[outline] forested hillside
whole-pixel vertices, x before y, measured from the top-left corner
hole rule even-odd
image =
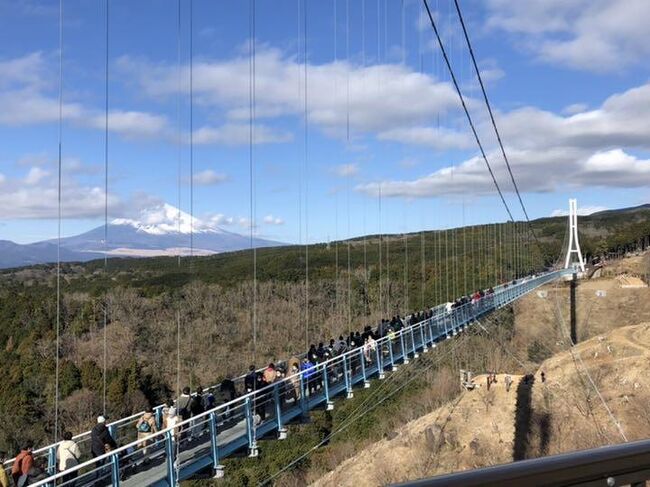
[[[62,265],[61,294],[61,368],[60,391],[63,427],[76,431],[88,427],[101,407],[103,384],[103,336],[107,335],[107,408],[113,418],[142,408],[147,403],[158,403],[173,395],[177,372],[177,315],[181,324],[181,381],[187,385],[209,384],[228,374],[241,374],[252,360],[252,252],[245,251],[207,257],[183,258],[109,259],[106,273],[103,261]],[[447,231],[363,238],[308,247],[309,301],[305,307],[305,248],[296,246],[257,250],[258,364],[304,350],[306,340],[314,341],[377,321],[384,316],[405,313],[551,265],[560,256],[566,229],[566,218],[546,218],[532,222],[539,246],[521,223],[476,226]],[[27,437],[42,445],[53,434],[56,309],[56,269],[52,266],[36,266],[0,272],[0,345],[3,351],[0,390],[0,448],[12,451]],[[580,219],[582,252],[593,255],[631,250],[645,244],[650,233],[650,208],[605,212]],[[108,324],[104,331],[104,309]]]

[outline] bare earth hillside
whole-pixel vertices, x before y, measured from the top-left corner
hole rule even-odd
[[[474,468],[573,450],[650,437],[650,383],[647,379],[650,366],[650,294],[649,288],[623,289],[616,278],[612,277],[581,281],[578,290],[578,324],[580,343],[569,351],[567,338],[569,325],[568,284],[550,285],[544,298],[534,294],[522,300],[517,306],[515,334],[511,352],[521,358],[522,368],[530,377],[524,382],[524,375],[511,375],[515,383],[507,393],[504,383],[505,374],[517,371],[499,371],[496,383],[487,391],[485,374],[475,377],[476,389],[461,393],[455,400],[408,424],[391,437],[383,439],[358,453],[314,484],[318,486],[376,486],[454,471]],[[618,273],[632,270],[619,263]],[[605,296],[597,297],[595,291],[605,291]],[[539,367],[539,356],[547,357]],[[542,382],[542,370],[546,380]]]

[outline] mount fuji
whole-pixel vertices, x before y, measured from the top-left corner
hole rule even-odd
[[[143,210],[137,219],[119,218],[112,220],[106,229],[108,237],[104,245],[105,228],[103,225],[82,234],[61,239],[61,260],[66,261],[86,261],[101,258],[106,254],[110,257],[145,257],[179,255],[205,255],[247,249],[251,246],[251,237],[227,231],[218,226],[189,215],[168,204],[164,203]],[[57,255],[57,240],[48,240],[24,245],[0,239],[0,268],[16,267],[54,262]],[[256,248],[286,245],[280,242],[254,237],[252,243]]]

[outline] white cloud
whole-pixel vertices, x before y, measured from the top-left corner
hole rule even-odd
[[[584,207],[579,207],[577,211],[578,215],[582,216],[586,216],[595,213],[608,210],[609,208],[601,206],[588,206]],[[569,212],[565,209],[557,209],[553,210],[550,216],[553,217],[564,216],[568,216]]]
[[[330,134],[343,137],[348,118],[348,104],[347,89],[349,80],[349,119],[351,131],[356,134],[388,130],[398,126],[421,125],[439,114],[459,109],[457,94],[448,82],[440,82],[428,75],[412,71],[406,66],[394,64],[375,65],[363,67],[341,61],[308,66],[308,120]],[[203,60],[194,63],[194,90],[196,103],[212,110],[215,116],[225,115],[228,123],[240,123],[249,119],[249,57],[243,54],[228,60]],[[280,50],[258,45],[256,56],[256,118],[260,120],[290,115],[301,117],[304,111],[304,100],[300,90],[304,66],[294,58],[283,54]],[[175,66],[122,57],[117,63],[123,72],[136,78],[144,91],[154,98],[165,98],[173,96],[178,92],[178,72]],[[209,132],[203,135],[210,141],[215,137]],[[181,86],[184,93],[187,87]]]
[[[218,226],[227,225],[231,225],[235,222],[235,218],[231,216],[227,216],[221,213],[209,216],[209,221],[213,224]]]
[[[227,175],[222,173],[218,173],[210,169],[208,169],[203,171],[195,173],[193,176],[193,180],[194,184],[205,186],[215,185],[219,183],[223,182],[227,180]]]
[[[250,229],[251,227],[251,220],[248,218],[244,217],[239,217],[237,220],[238,225],[243,228]]]
[[[31,185],[35,185],[42,181],[42,180],[50,175],[50,173],[44,170],[39,167],[32,167],[29,171],[24,180],[26,184]]]
[[[108,127],[109,131],[121,134],[127,138],[153,138],[166,136],[170,136],[168,119],[164,116],[138,111],[122,111],[116,110],[109,112],[108,120]],[[97,114],[89,118],[89,123],[95,128],[104,130],[106,121],[104,114]]]
[[[650,3],[646,0],[529,0],[522,2],[507,0],[489,0],[487,4],[489,13],[487,23],[489,27],[501,29],[522,36],[524,46],[544,61],[590,71],[613,71],[633,65],[645,63],[650,51],[650,31],[647,27],[647,20],[650,16]]]
[[[40,87],[47,83],[49,78],[45,75],[45,60],[42,52],[38,51],[21,57],[2,61],[0,61],[0,88],[4,88],[14,86],[19,86]]]
[[[0,92],[0,104],[3,108],[0,112],[0,124],[11,126],[20,126],[54,122],[58,121],[59,113],[59,109],[58,100],[54,97],[38,92],[31,88],[16,90],[9,90]],[[79,121],[83,119],[84,114],[84,110],[82,106],[76,103],[71,103],[65,102],[62,107],[62,114],[64,119],[68,120]]]
[[[56,219],[58,215],[58,202],[59,198],[58,179],[55,166],[56,159],[31,155],[17,160],[48,161],[41,165],[31,167],[24,176],[0,174],[0,183],[4,183],[0,196],[0,220],[25,219]],[[85,184],[78,179],[79,175],[87,174],[97,166],[88,165],[75,158],[65,158],[63,162],[63,171],[61,183],[61,215],[64,219],[75,218],[94,218],[103,217],[105,205],[105,193],[103,187]],[[109,193],[108,198],[109,215],[123,215],[128,211],[136,211],[145,204],[150,206],[151,198],[137,195],[125,204],[117,195]]]
[[[34,185],[22,184],[18,181],[6,181],[14,184],[7,185],[0,194],[0,219],[55,219],[58,215],[58,191],[56,185],[43,182]],[[69,181],[62,188],[62,218],[95,218],[104,214],[104,192],[102,188],[98,187],[80,185],[75,182]],[[123,210],[120,200],[114,195],[109,195],[109,211],[114,214]]]
[[[333,173],[339,177],[346,177],[353,176],[359,173],[359,169],[358,164],[354,163],[347,164],[342,164],[337,166],[332,169]]]
[[[428,146],[429,147],[442,150],[449,149],[465,149],[473,146],[473,140],[467,133],[450,130],[443,127],[438,128],[423,126],[416,126],[412,127],[389,129],[378,134],[378,139],[404,143],[407,144]]]
[[[284,224],[284,220],[282,218],[276,217],[271,214],[264,216],[263,222],[266,224],[273,225],[282,225]]]
[[[584,157],[580,151],[563,148],[554,148],[546,151],[534,151],[508,150],[509,158],[520,190],[528,192],[549,192],[568,187],[642,187],[650,185],[650,160],[641,160],[624,152],[620,149],[597,153],[589,157]],[[356,190],[376,196],[381,185],[382,195],[386,197],[432,197],[473,194],[478,195],[490,195],[497,192],[481,157],[473,157],[454,167],[446,167],[423,177],[413,180],[376,182],[358,185]],[[513,189],[504,165],[500,159],[497,151],[488,155],[497,179],[503,192],[512,192]]]
[[[650,88],[650,83],[608,97],[599,108],[565,116],[527,106],[507,113],[496,113],[497,122],[504,141],[509,144],[506,148],[520,190],[532,192],[549,192],[565,187],[642,187],[650,184],[650,161],[630,154],[631,150],[650,151]],[[413,180],[381,182],[383,194],[387,196],[427,197],[473,193],[482,194],[494,194],[495,188],[481,158],[473,157],[453,167],[448,167]],[[502,189],[507,192],[513,190],[500,153],[493,147],[487,154]],[[429,137],[438,136],[431,129],[423,131],[418,138],[411,134],[411,142],[426,145]],[[478,124],[479,132],[485,134],[483,141],[494,136],[486,120],[480,120]],[[358,186],[358,190],[376,195],[380,182]]]
[[[0,62],[0,125],[19,126],[59,122],[58,84],[53,80],[57,80],[56,69],[39,51],[21,57]],[[140,111],[115,109],[109,113],[109,130],[125,137],[133,138],[170,137],[168,117]],[[61,114],[64,120],[78,126],[103,130],[105,126],[105,116],[100,109],[85,106],[67,98],[72,95],[66,93],[61,108]]]
[[[198,144],[246,145],[250,143],[250,125],[241,123],[229,123],[218,127],[202,127],[194,132],[193,143]],[[264,125],[255,125],[253,132],[254,144],[278,143],[289,142],[293,139],[292,133],[284,132],[280,132]]]

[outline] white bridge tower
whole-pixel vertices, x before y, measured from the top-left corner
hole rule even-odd
[[[579,243],[578,236],[577,211],[577,199],[569,199],[569,241],[565,263],[565,269],[568,269],[571,265],[571,258],[573,254],[576,254],[578,259],[577,263],[573,264],[579,267],[581,272],[585,273],[585,266]]]

